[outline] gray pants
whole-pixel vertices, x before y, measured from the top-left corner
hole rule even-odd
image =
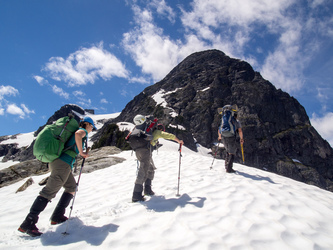
[[[223,137],[222,135],[222,143],[224,144],[226,151],[230,154],[234,154],[234,155],[236,154],[238,143],[237,145],[236,137],[232,136],[234,137]]]
[[[61,188],[62,187],[64,187],[65,191],[69,193],[77,191],[76,190],[76,182],[74,177],[72,173],[70,165],[60,159],[57,159],[50,163],[49,164],[49,168],[51,172],[49,179],[48,179],[45,187],[40,191],[40,195],[45,198],[49,200],[53,199]]]
[[[143,185],[147,178],[148,179],[152,180],[154,179],[155,167],[154,163],[152,159],[152,155],[150,149],[146,148],[140,148],[135,150],[136,156],[140,163],[139,169],[135,183],[136,184],[138,184]]]

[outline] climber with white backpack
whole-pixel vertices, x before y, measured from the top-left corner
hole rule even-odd
[[[134,117],[133,121],[135,125],[135,127],[131,133],[126,137],[126,141],[128,141],[131,147],[135,151],[138,161],[140,162],[133,192],[132,202],[144,201],[145,199],[142,193],[143,191],[145,195],[151,196],[155,194],[151,188],[153,179],[154,179],[155,169],[156,169],[152,158],[152,153],[153,147],[155,147],[159,138],[177,141],[179,144],[183,144],[183,141],[178,139],[175,135],[162,131],[159,127],[157,123],[157,119],[150,116],[144,116],[139,114]]]
[[[237,132],[240,138],[241,147],[244,142],[243,134],[240,121],[236,119],[238,110],[237,105],[225,105],[223,108],[218,110],[219,114],[222,114],[221,124],[218,130],[218,140],[223,143],[226,150],[227,154],[225,161],[225,168],[227,173],[233,173],[237,172],[233,168],[233,163],[234,159],[237,149],[238,144],[236,141]]]

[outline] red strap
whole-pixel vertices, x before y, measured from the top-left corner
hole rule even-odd
[[[146,132],[150,132],[150,130],[154,127],[158,120],[156,117],[146,130]]]

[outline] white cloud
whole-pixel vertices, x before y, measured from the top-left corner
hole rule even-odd
[[[135,20],[138,26],[139,27],[123,35],[123,44],[126,50],[131,54],[137,65],[141,67],[143,73],[151,75],[155,81],[159,80],[165,76],[170,70],[170,65],[176,65],[178,61],[177,55],[178,45],[172,42],[169,37],[163,35],[163,31],[153,24],[153,20],[152,13],[147,9],[142,9],[134,5],[133,9],[135,16]]]
[[[168,36],[163,34],[163,29],[154,24],[153,16],[151,10],[148,8],[141,8],[135,4],[133,7],[135,21],[137,26],[133,29],[123,35],[123,45],[125,50],[129,52],[136,63],[142,70],[143,74],[151,75],[154,81],[160,81],[174,67],[183,59],[191,53],[201,50],[211,48],[211,46],[207,46],[204,42],[191,35],[184,34],[186,43],[184,44],[179,40],[173,40]],[[148,80],[133,77],[129,80],[132,82],[142,82],[144,83]]]
[[[32,77],[38,82],[40,86],[43,86],[44,84],[48,84],[48,81],[42,77],[40,76],[36,75]]]
[[[269,80],[278,87],[290,92],[296,92],[304,86],[304,71],[327,37],[332,38],[333,30],[333,20],[330,13],[322,14],[331,10],[325,6],[330,2],[325,0],[310,1],[306,3],[293,0],[270,1],[254,0],[195,0],[191,11],[187,12],[183,10],[182,22],[185,28],[193,33],[201,40],[207,41],[231,56],[247,60],[250,56],[252,64],[262,73],[263,77]],[[259,50],[263,52],[263,62],[258,63],[253,55]],[[257,46],[263,42],[267,42],[266,48],[260,47],[253,49],[252,55],[247,55],[253,46]],[[309,12],[309,7],[313,8]]]
[[[6,113],[19,116],[19,118],[23,119],[29,116],[29,114],[34,113],[32,114],[36,113],[34,111],[29,109],[25,104],[20,104],[21,108],[14,103],[10,103],[6,98],[5,100],[5,96],[15,96],[20,93],[19,92],[16,88],[13,87],[8,85],[8,86],[1,85],[0,88],[0,115],[5,115]]]
[[[133,10],[136,26],[123,36],[123,46],[132,56],[138,66],[142,68],[142,72],[151,76],[155,82],[162,78],[185,57],[194,52],[213,48],[221,50],[230,56],[249,61],[255,69],[261,72],[264,78],[270,81],[277,87],[290,92],[295,92],[301,89],[305,83],[304,71],[320,46],[323,37],[333,37],[333,18],[322,18],[318,14],[324,4],[328,2],[323,0],[310,1],[305,4],[295,0],[283,0],[279,1],[269,0],[194,0],[191,4],[191,9],[187,10],[181,7],[181,19],[184,30],[182,40],[176,40],[164,34],[163,29],[154,22],[152,8],[156,6],[156,1],[151,2],[145,7],[139,7],[134,0]],[[163,0],[161,10],[155,9],[159,14],[176,12],[166,5]],[[307,10],[309,6],[313,7],[312,11]],[[260,57],[256,54],[261,50]]]
[[[17,115],[22,119],[24,119],[25,115],[24,111],[19,107],[15,104],[9,104],[7,107],[6,112],[13,115]]]
[[[150,83],[149,79],[148,79],[144,77],[131,77],[129,80],[130,83],[135,83],[148,84]]]
[[[73,95],[77,97],[82,97],[86,95],[84,92],[80,91],[75,91],[74,90]]]
[[[100,101],[100,103],[104,104],[108,104],[108,101],[104,98],[103,97]]]
[[[196,0],[193,5],[193,10],[190,12],[184,12],[182,19],[183,24],[188,30],[192,30],[200,39],[206,39],[229,55],[243,59],[249,58],[245,54],[245,50],[250,43],[254,36],[262,36],[261,31],[278,37],[277,46],[268,53],[260,71],[264,77],[283,89],[288,91],[297,90],[302,86],[303,82],[300,75],[305,66],[304,65],[308,62],[300,47],[302,31],[302,20],[292,15],[285,14],[295,5],[295,1],[284,0],[280,1],[264,1],[258,0],[244,1],[245,0],[222,1],[218,0],[212,1]],[[254,58],[251,57],[252,64],[258,65]],[[255,48],[254,51],[262,50],[262,48]]]
[[[52,86],[52,91],[56,94],[66,99],[69,99],[69,94],[63,90],[63,89],[55,85]]]
[[[81,107],[87,108],[91,107],[92,102],[91,99],[86,99],[80,98],[80,102],[79,100],[78,103]]]
[[[25,114],[30,114],[31,113],[35,114],[35,111],[34,110],[30,110],[25,104],[21,104],[21,106]]]
[[[97,46],[93,46],[90,48],[83,48],[71,54],[65,59],[61,57],[54,57],[50,58],[44,69],[49,72],[52,78],[57,81],[65,81],[70,86],[85,85],[89,83],[94,83],[98,78],[102,78],[104,80],[110,80],[113,76],[127,78],[129,73],[119,59],[109,52],[103,49],[103,43],[101,43]]]
[[[128,95],[128,91],[124,89],[123,88],[120,92],[121,95],[125,97]]]
[[[332,127],[333,121],[333,113],[331,112],[327,113],[322,117],[318,117],[315,113],[312,114],[311,123],[316,129],[324,139],[325,139],[329,142],[332,147],[333,145],[333,125]]]
[[[19,93],[17,89],[11,86],[7,85],[8,86],[1,85],[0,88],[0,100],[1,102],[4,98],[4,96],[15,96]]]
[[[153,0],[149,2],[149,6],[156,9],[156,12],[160,15],[167,18],[170,22],[174,23],[176,15],[171,7],[166,4],[165,0]]]

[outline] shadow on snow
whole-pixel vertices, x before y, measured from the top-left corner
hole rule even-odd
[[[167,199],[163,196],[153,196],[146,202],[142,203],[143,205],[147,207],[147,209],[152,210],[156,212],[165,212],[170,211],[170,212],[174,211],[178,207],[184,207],[188,205],[192,205],[201,208],[204,206],[204,201],[207,199],[204,197],[198,197],[194,198],[198,201],[192,201],[192,199],[188,194],[184,194],[177,198],[173,198]]]
[[[79,218],[75,217],[69,220],[69,221],[62,224],[58,226],[55,232],[48,232],[44,233],[41,237],[41,243],[45,246],[52,246],[65,245],[82,241],[86,241],[88,243],[92,245],[97,246],[101,245],[106,238],[110,232],[116,232],[119,226],[111,223],[101,227],[89,226],[84,225],[82,221]],[[62,234],[66,231],[69,234],[67,235]]]

